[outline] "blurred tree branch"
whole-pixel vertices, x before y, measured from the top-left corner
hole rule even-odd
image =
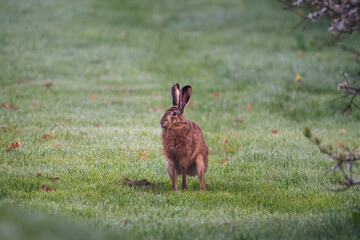
[[[310,129],[307,127],[305,127],[304,132],[304,136],[317,146],[321,152],[329,156],[330,160],[335,161],[332,167],[325,172],[330,173],[336,170],[342,172],[342,179],[337,180],[336,184],[340,185],[340,188],[334,189],[329,189],[330,191],[339,192],[345,191],[355,186],[360,185],[360,179],[354,179],[354,167],[357,167],[360,159],[360,149],[356,152],[350,151],[350,149],[344,145],[339,143],[337,144],[344,148],[345,152],[340,153],[333,151],[332,147],[325,144],[321,145],[321,140],[317,137],[313,136]]]
[[[310,22],[314,22],[319,19],[325,17],[330,20],[330,27],[328,27],[328,31],[334,36],[330,41],[321,41],[320,46],[335,46],[343,39],[347,36],[349,36],[354,32],[360,30],[360,0],[279,0],[284,6],[284,10],[290,10],[301,17],[301,19],[295,27],[296,28],[305,23],[304,28],[306,28]],[[359,106],[356,102],[360,93],[360,72],[354,77],[356,81],[350,83],[348,75],[342,71],[340,72],[344,78],[344,81],[338,84],[337,89],[343,91],[343,95],[339,98],[347,98],[348,102],[342,112],[343,114],[352,111],[356,109],[360,110]],[[353,53],[355,61],[359,63],[360,50],[343,44],[339,44],[338,47],[345,51]],[[305,8],[308,13],[307,14],[303,13]]]

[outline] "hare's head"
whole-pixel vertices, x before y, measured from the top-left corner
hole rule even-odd
[[[161,127],[165,129],[169,129],[171,128],[173,124],[180,122],[185,121],[184,116],[184,111],[189,102],[191,94],[191,86],[188,85],[182,88],[180,92],[179,88],[179,84],[177,83],[172,86],[171,93],[173,102],[173,106],[166,110],[160,122]]]

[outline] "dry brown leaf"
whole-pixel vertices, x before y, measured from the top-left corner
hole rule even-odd
[[[345,144],[343,144],[343,143],[338,141],[337,144],[338,148],[342,149],[345,148]]]
[[[40,107],[41,106],[39,102],[37,101],[34,102],[30,105],[33,107]]]
[[[44,183],[42,186],[43,190],[48,191],[56,191],[56,188],[46,187]]]
[[[195,108],[195,104],[193,102],[189,102],[188,107],[188,108],[193,109]]]
[[[246,106],[246,110],[249,112],[252,108],[252,106],[249,102]]]
[[[235,121],[235,122],[242,123],[244,122],[244,120],[240,118],[236,118]]]
[[[55,142],[55,148],[63,147],[61,146],[63,145],[57,142],[56,144]]]
[[[17,141],[17,142],[11,144],[7,150],[6,149],[7,152],[11,150],[12,149],[18,148],[22,146],[20,142]]]
[[[9,105],[7,103],[3,102],[2,103],[2,107],[5,108],[9,108]]]
[[[39,140],[39,142],[43,142],[41,141],[48,139],[53,139],[54,137],[49,134],[44,134]]]
[[[229,162],[229,159],[226,157],[221,160],[221,164],[225,164],[223,163]]]
[[[159,93],[155,93],[154,98],[158,99],[162,99],[163,98],[161,94]]]
[[[159,107],[153,107],[155,108],[150,108],[147,110],[151,113],[153,112],[157,112],[161,111],[161,108]]]
[[[139,153],[138,156],[143,158],[144,157],[148,157],[148,154],[146,153]]]
[[[214,90],[213,95],[215,98],[220,98],[220,93],[216,91],[215,92]]]
[[[49,87],[48,88],[53,86],[54,85],[52,81],[48,80],[50,81],[46,81],[44,84],[45,87]]]

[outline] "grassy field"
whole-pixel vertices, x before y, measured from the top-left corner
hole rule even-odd
[[[26,1],[0,0],[0,145],[0,235],[7,239],[179,239],[360,239],[359,190],[355,188],[343,193],[326,191],[340,175],[324,174],[333,163],[303,136],[302,131],[306,125],[326,143],[337,147],[339,141],[355,150],[360,148],[360,111],[342,115],[343,100],[331,101],[340,95],[335,86],[342,81],[340,69],[354,75],[359,68],[352,54],[336,48],[315,48],[312,43],[316,36],[328,36],[324,22],[303,31],[292,29],[299,19],[293,13],[284,11],[278,1],[227,0],[223,1],[122,1],[110,0],[48,1],[32,0]],[[210,151],[208,171],[205,178],[207,190],[201,193],[198,179],[188,177],[188,190],[173,192],[162,152],[159,122],[165,109],[171,105],[170,87],[176,82],[193,87],[191,103],[184,115],[201,126]],[[123,177],[149,180],[152,187],[131,187],[123,184]],[[345,42],[359,48],[359,35],[354,35]],[[296,75],[302,75],[297,91],[293,97]],[[5,151],[16,141],[21,142],[22,147]],[[42,184],[57,191],[44,191]]]

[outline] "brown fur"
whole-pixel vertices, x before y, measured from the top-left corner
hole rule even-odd
[[[208,149],[202,132],[199,126],[194,122],[185,119],[183,115],[185,108],[189,102],[191,94],[191,86],[185,86],[180,93],[178,84],[174,84],[172,88],[173,106],[166,110],[160,122],[163,129],[162,132],[162,141],[164,154],[167,160],[167,166],[170,177],[172,181],[172,190],[177,190],[177,176],[181,174],[182,176],[182,189],[186,189],[186,175],[193,176],[198,176],[201,190],[205,190],[204,175],[208,166]],[[177,98],[180,98],[178,102]]]

